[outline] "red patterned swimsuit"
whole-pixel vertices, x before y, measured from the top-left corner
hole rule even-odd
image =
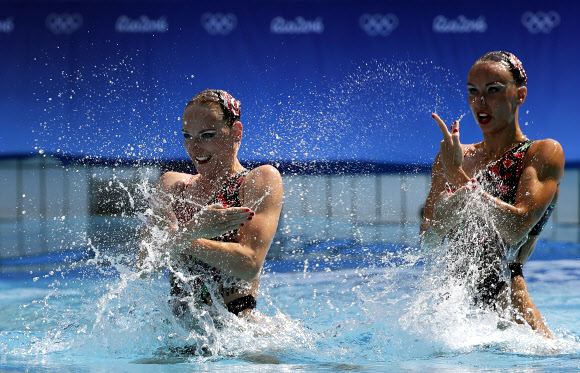
[[[241,280],[232,278],[223,274],[218,269],[192,257],[188,257],[185,261],[187,264],[180,266],[178,271],[195,278],[190,281],[184,281],[173,273],[170,274],[171,294],[177,298],[192,297],[206,304],[210,303],[209,282],[218,284],[220,292],[223,296],[229,296],[237,290],[236,286]],[[239,190],[245,178],[250,171],[245,169],[228,179],[207,204],[208,206],[214,204],[224,204],[230,207],[240,207]],[[173,208],[180,225],[192,219],[194,214],[200,209],[182,197],[175,202]],[[248,308],[255,308],[255,299],[251,294],[230,302],[226,305],[229,311],[236,314]],[[225,242],[238,242],[238,231],[234,230],[220,236],[211,238],[211,240]]]
[[[523,160],[533,141],[526,140],[508,151],[497,160],[489,165],[486,171],[477,177],[478,181],[487,192],[493,196],[505,202],[514,205],[517,191],[517,187],[523,170]]]
[[[454,258],[451,268],[454,273],[463,276],[474,284],[476,289],[475,302],[479,304],[494,305],[502,288],[508,284],[504,269],[507,263],[506,253],[509,249],[493,229],[487,226],[481,226],[482,220],[475,218],[459,227],[451,234],[450,238],[456,248],[452,254]],[[489,164],[485,170],[477,175],[476,179],[482,188],[491,195],[505,202],[514,205],[519,182],[523,169],[525,155],[533,143],[533,140],[526,140],[506,152],[497,160]],[[538,235],[545,225],[554,207],[552,204],[540,220],[531,230],[530,235]],[[473,259],[467,253],[476,253],[480,259],[476,260],[477,270],[473,272]],[[479,232],[474,236],[473,229]],[[473,237],[477,237],[474,243]],[[467,147],[465,154],[469,151]]]
[[[533,140],[526,140],[508,151],[496,161],[488,166],[487,171],[478,177],[477,179],[487,193],[509,204],[514,205],[517,193],[517,189],[523,169],[524,158],[527,152],[533,143]],[[556,205],[550,205],[542,217],[529,233],[531,235],[539,235],[547,222],[555,206]]]

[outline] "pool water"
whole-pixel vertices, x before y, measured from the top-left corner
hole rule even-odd
[[[167,304],[168,284],[165,272],[144,279],[128,265],[125,257],[107,261],[93,259],[60,265],[48,272],[3,274],[0,278],[2,313],[0,320],[0,369],[8,371],[129,372],[237,371],[360,371],[473,372],[503,370],[516,372],[543,371],[580,371],[580,246],[542,241],[524,271],[531,295],[554,334],[554,339],[543,338],[528,327],[503,320],[495,313],[474,308],[466,301],[465,289],[448,287],[444,290],[437,274],[440,253],[396,245],[345,248],[341,254],[324,255],[324,251],[268,262],[261,280],[258,314],[250,321],[236,318],[219,309],[194,309],[196,324],[189,326],[174,318]]]

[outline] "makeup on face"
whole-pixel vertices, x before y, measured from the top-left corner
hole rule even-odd
[[[185,140],[191,140],[195,139],[199,141],[207,141],[212,139],[216,137],[217,135],[217,130],[212,129],[204,130],[203,130],[196,134],[192,134],[187,131],[182,129],[182,133],[184,137]]]

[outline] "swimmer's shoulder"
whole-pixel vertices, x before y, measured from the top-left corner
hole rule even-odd
[[[549,139],[535,140],[534,142],[530,147],[525,157],[525,163],[524,167],[528,166],[532,166],[539,172],[547,172],[550,174],[558,174],[560,179],[561,178],[565,164],[565,159],[563,149],[560,143],[553,139],[547,138]],[[556,175],[552,175],[553,178]]]
[[[247,196],[260,197],[258,196],[267,195],[274,198],[275,200],[282,199],[283,193],[283,184],[281,174],[274,166],[268,165],[262,165],[251,170],[245,178],[242,188],[242,195]]]
[[[561,155],[563,158],[563,149],[560,143],[556,140],[550,138],[546,138],[548,139],[535,140],[527,153],[536,157],[538,156],[546,158],[551,158]]]
[[[270,165],[262,165],[251,170],[245,178],[245,182],[249,182],[256,185],[269,184],[273,183],[282,182],[281,174],[274,166]]]

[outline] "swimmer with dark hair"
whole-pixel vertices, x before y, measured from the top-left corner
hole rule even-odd
[[[459,242],[464,256],[472,249],[482,253],[482,260],[475,266],[478,273],[473,273],[463,267],[463,275],[471,281],[477,276],[476,303],[497,309],[510,310],[516,322],[529,324],[532,328],[547,337],[552,337],[527,290],[522,268],[534,250],[539,235],[546,223],[558,199],[559,183],[563,176],[565,159],[561,145],[553,139],[530,140],[523,134],[518,121],[519,109],[527,97],[527,76],[520,60],[510,52],[496,51],[485,54],[473,64],[466,79],[469,105],[483,136],[483,141],[471,145],[460,144],[459,120],[449,128],[437,114],[432,114],[443,135],[441,147],[432,167],[432,185],[425,204],[421,230],[423,240],[433,235],[452,243]],[[468,201],[476,197],[481,199],[493,225],[493,230],[483,241],[480,236],[475,243],[467,234],[464,211]],[[476,217],[483,211],[474,209],[467,213]]]
[[[240,121],[241,103],[226,92],[219,90],[205,90],[197,95],[186,105],[182,122],[182,131],[185,150],[195,166],[196,174],[169,172],[162,175],[152,198],[150,221],[144,232],[144,238],[151,237],[154,229],[167,232],[170,238],[165,248],[172,259],[169,267],[173,310],[176,315],[187,316],[190,308],[220,303],[231,313],[243,316],[256,307],[257,292],[262,266],[276,230],[282,206],[283,188],[281,176],[277,169],[269,165],[263,165],[251,170],[245,169],[237,159],[243,136],[243,127]],[[148,245],[142,244],[139,255],[140,268],[151,263],[156,255]]]

